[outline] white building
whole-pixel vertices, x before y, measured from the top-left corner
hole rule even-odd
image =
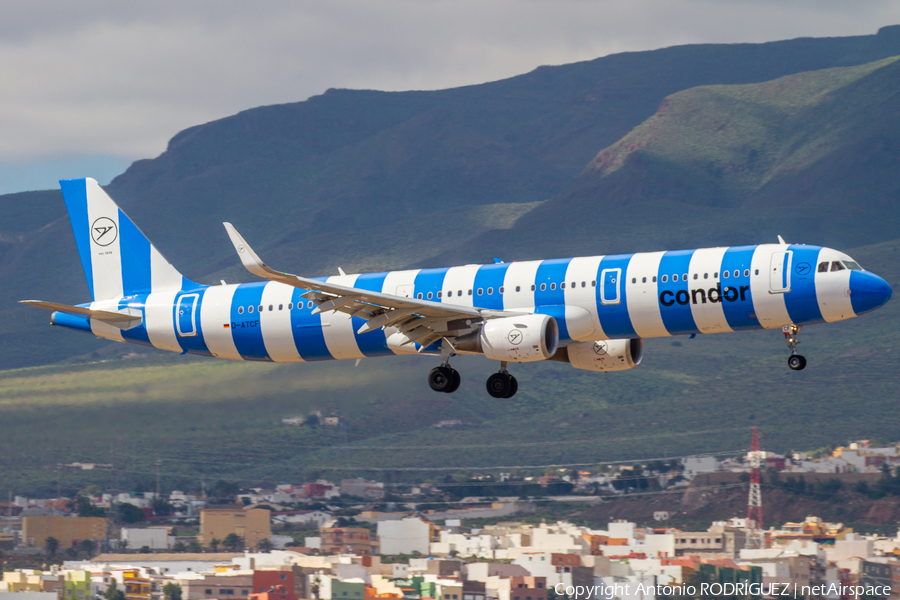
[[[150,527],[141,529],[135,528],[122,528],[120,539],[127,544],[127,548],[134,550],[138,550],[144,547],[148,547],[152,550],[162,550],[171,548],[173,537],[169,535],[169,528],[165,527]]]
[[[381,521],[377,523],[377,533],[380,544],[380,553],[386,555],[418,553],[422,555],[429,555],[432,528],[431,524],[417,517],[410,517],[401,520]]]

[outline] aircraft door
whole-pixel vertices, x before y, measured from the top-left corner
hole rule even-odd
[[[413,296],[414,284],[405,284],[403,285],[398,285],[396,288],[396,295],[400,297],[410,298]]]
[[[771,254],[769,275],[770,279],[770,293],[785,293],[790,291],[790,279],[792,255],[792,251],[778,251]]]
[[[614,269],[604,269],[601,273],[601,304],[606,305],[618,304],[620,300],[621,272],[619,267]]]
[[[176,328],[179,337],[189,337],[197,335],[196,326],[196,312],[199,296],[198,294],[186,294],[179,298],[176,310]]]

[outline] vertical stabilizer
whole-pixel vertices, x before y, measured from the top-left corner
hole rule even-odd
[[[106,193],[93,178],[60,180],[61,187],[93,301],[163,290],[183,289],[186,279],[168,262]]]

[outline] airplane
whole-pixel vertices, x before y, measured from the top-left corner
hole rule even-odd
[[[485,387],[492,398],[511,398],[519,388],[516,378],[507,371],[510,364],[547,360],[566,362],[576,369],[607,373],[634,368],[642,362],[644,338],[782,328],[789,350],[788,367],[802,371],[807,360],[797,352],[801,326],[849,319],[877,309],[889,300],[893,291],[884,279],[866,270],[845,253],[825,247],[784,243],[770,244],[514,262],[373,273],[310,278],[277,271],[267,266],[231,224],[223,223],[243,266],[266,281],[240,284],[201,285],[187,279],[165,259],[93,178],[59,181],[93,301],[75,306],[32,300],[21,302],[53,311],[50,323],[112,340],[134,343],[174,352],[248,361],[297,362],[417,354],[441,357],[427,378],[434,391],[452,393],[460,386],[460,374],[449,365],[455,355],[480,355],[500,363],[499,371],[489,377]]]

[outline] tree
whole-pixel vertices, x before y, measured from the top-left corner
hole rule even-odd
[[[85,554],[89,557],[94,553],[96,546],[95,541],[88,539],[83,539],[78,544],[78,551]]]
[[[210,541],[209,546],[209,550],[214,553],[218,552],[221,541],[213,537]]]
[[[190,541],[187,545],[187,551],[191,553],[203,553],[203,548],[199,541],[195,539]]]
[[[184,543],[180,541],[177,541],[172,547],[173,552],[178,553],[183,553],[186,551],[186,547]]]
[[[132,504],[126,503],[117,504],[118,515],[122,522],[127,523],[135,523],[144,520],[146,516],[145,512]]]
[[[269,539],[264,539],[259,542],[258,547],[258,551],[264,553],[269,553],[274,549],[274,545],[272,543]]]
[[[101,508],[92,505],[89,497],[81,494],[76,497],[76,509],[79,517],[102,517],[106,516],[106,511]]]
[[[54,557],[59,549],[59,540],[54,537],[50,536],[45,539],[45,548],[47,552],[50,557]]]
[[[171,582],[164,585],[162,589],[164,600],[182,600],[182,589],[177,583]]]
[[[174,506],[170,502],[165,499],[160,497],[155,497],[151,505],[154,516],[170,516],[174,511]]]
[[[151,553],[151,549],[149,546],[145,545],[140,548],[139,553],[144,554],[149,554]]]
[[[112,579],[110,584],[106,591],[103,593],[103,597],[107,600],[126,600],[125,595],[123,591],[118,589],[117,582],[115,579]]]
[[[237,552],[243,550],[244,546],[244,542],[241,537],[234,533],[229,533],[223,541],[223,545],[226,551]]]

